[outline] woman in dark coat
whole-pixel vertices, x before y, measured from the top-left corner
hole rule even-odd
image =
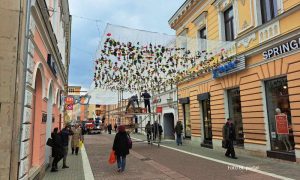
[[[56,172],[57,170],[57,163],[63,158],[64,152],[63,146],[62,143],[61,137],[58,133],[58,128],[54,128],[53,132],[51,133],[51,137],[53,141],[52,153],[52,157],[54,157],[54,159],[52,163],[52,167],[51,172]]]
[[[126,163],[126,155],[130,154],[129,153],[129,147],[128,136],[125,130],[125,126],[122,125],[118,127],[118,132],[115,137],[113,145],[113,150],[114,150],[117,157],[117,160],[118,172],[120,172],[124,171]]]

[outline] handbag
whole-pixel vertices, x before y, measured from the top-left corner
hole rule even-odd
[[[79,148],[81,149],[83,145],[83,141],[81,139],[79,142]]]
[[[47,143],[46,141],[46,145],[47,145],[51,147],[55,146],[54,145],[53,140],[52,138],[48,138]]]
[[[115,152],[116,151],[112,150],[109,157],[108,163],[112,165],[113,164],[116,162],[116,157]]]
[[[228,145],[227,141],[226,140],[222,140],[222,148],[227,149]]]

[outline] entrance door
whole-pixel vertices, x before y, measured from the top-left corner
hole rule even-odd
[[[191,138],[191,129],[190,114],[190,105],[188,102],[187,104],[183,104],[184,120],[184,126],[185,138]]]
[[[295,145],[293,131],[291,127],[291,115],[289,99],[289,95],[287,81],[287,77],[277,78],[279,79],[270,80],[265,82],[265,87],[267,104],[270,139],[271,147],[271,151],[281,152],[287,155],[286,157],[290,156],[292,158],[288,159],[284,158],[282,154],[281,155],[277,154],[277,155],[271,157],[279,158],[293,161],[295,156],[294,145]],[[283,135],[279,130],[278,132],[279,127],[276,127],[276,114],[281,114],[276,112],[276,109],[281,112],[282,115],[284,115],[287,122],[286,125],[287,132]]]
[[[202,133],[204,136],[204,140],[202,145],[204,146],[207,145],[211,145],[208,147],[212,147],[212,131],[211,116],[210,103],[210,99],[206,99],[201,101],[202,109],[203,128],[204,132]]]
[[[173,113],[168,113],[164,114],[163,120],[164,126],[163,125],[164,129],[164,138],[167,139],[175,139],[174,132],[173,134],[174,126],[174,117]]]
[[[228,104],[229,116],[233,121],[235,126],[236,138],[236,145],[240,146],[244,146],[244,139],[243,128],[242,115],[241,106],[240,93],[240,89],[238,88],[234,88],[236,89],[232,89],[228,90],[227,94],[228,98]]]

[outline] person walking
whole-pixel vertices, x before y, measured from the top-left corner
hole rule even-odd
[[[117,132],[117,123],[115,123],[114,128],[115,132]]]
[[[128,136],[125,130],[125,126],[121,125],[118,128],[118,132],[115,137],[112,150],[113,149],[114,150],[117,157],[117,162],[118,172],[122,172],[125,170],[126,162],[126,157],[129,153],[129,141]]]
[[[71,145],[72,149],[72,153],[73,155],[75,150],[75,154],[78,155],[79,147],[80,140],[82,140],[82,134],[81,129],[80,129],[78,124],[76,124],[74,129],[72,129],[73,134],[72,136]]]
[[[236,139],[235,127],[230,117],[229,119],[228,117],[227,121],[223,127],[223,140],[225,140],[226,144],[227,151],[226,151],[225,155],[226,157],[230,157],[234,159],[238,159],[237,158],[235,154],[234,148],[233,141],[237,140]]]
[[[147,91],[146,89],[143,94],[140,96],[144,98],[144,106],[147,112],[150,113],[151,113],[150,100],[151,96]],[[147,109],[148,107],[148,111]]]
[[[181,121],[177,121],[177,123],[174,129],[175,129],[176,137],[176,141],[177,145],[182,145],[182,137],[183,127]]]
[[[66,165],[66,163],[68,152],[69,140],[69,136],[73,135],[73,132],[71,130],[69,125],[66,125],[62,130],[60,134],[61,134],[61,138],[64,151],[63,162],[63,167],[61,168],[68,168],[70,167]]]
[[[54,158],[52,164],[51,172],[54,172],[58,171],[58,167],[57,166],[58,162],[62,159],[64,155],[64,151],[62,142],[61,137],[58,133],[58,128],[54,128],[53,132],[51,133],[52,143],[53,141],[52,152],[52,157]]]
[[[145,131],[147,134],[147,138],[148,144],[150,144],[151,136],[152,127],[151,126],[150,122],[149,120],[145,127]]]
[[[110,122],[107,127],[109,135],[110,133],[111,135],[112,127],[111,123]]]

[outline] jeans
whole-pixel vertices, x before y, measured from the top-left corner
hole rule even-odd
[[[118,156],[117,154],[117,164],[119,170],[120,168],[122,172],[123,171],[125,170],[126,160],[126,156]]]
[[[177,145],[181,144],[182,146],[182,142],[181,133],[179,134],[176,133],[176,141]]]

